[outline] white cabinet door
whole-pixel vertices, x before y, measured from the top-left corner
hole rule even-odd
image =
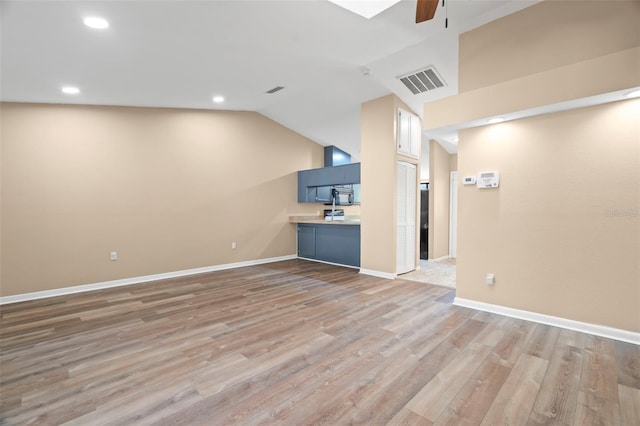
[[[419,117],[399,108],[398,111],[397,128],[397,151],[401,154],[417,158],[419,157],[421,141],[421,129]]]
[[[399,274],[409,272],[415,269],[416,259],[416,237],[417,179],[417,169],[415,165],[407,162],[399,161],[397,165],[397,178],[396,223],[397,228],[396,233],[396,273]]]
[[[419,117],[415,115],[411,114],[410,117],[410,155],[418,158],[421,150],[421,125]]]

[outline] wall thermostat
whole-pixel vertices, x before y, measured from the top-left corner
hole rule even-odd
[[[482,172],[478,174],[477,183],[477,188],[495,188],[499,186],[499,172],[495,171],[491,172]]]
[[[476,184],[476,177],[474,176],[465,176],[463,179],[463,184],[466,185],[471,185]]]

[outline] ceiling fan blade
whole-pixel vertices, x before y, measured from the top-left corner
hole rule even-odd
[[[416,23],[420,23],[429,20],[433,19],[436,10],[438,6],[439,0],[417,0],[416,19]]]

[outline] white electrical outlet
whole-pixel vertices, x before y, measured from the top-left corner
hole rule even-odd
[[[110,260],[112,261],[116,261],[118,258],[117,252],[113,251],[110,254]]]
[[[231,244],[231,248],[234,249],[238,248],[237,247],[237,244],[234,240]]]
[[[487,274],[486,275],[486,284],[489,285],[494,285],[495,283],[495,278],[494,274],[489,273]]]

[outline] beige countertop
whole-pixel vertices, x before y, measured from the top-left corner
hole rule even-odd
[[[360,216],[345,216],[345,220],[326,220],[321,216],[289,216],[289,223],[298,223],[319,224],[342,225],[360,225]]]

